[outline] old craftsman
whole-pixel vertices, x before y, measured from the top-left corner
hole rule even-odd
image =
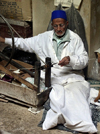
[[[67,17],[65,12],[61,10],[55,10],[54,12],[53,10],[51,17],[53,29],[52,31],[47,31],[34,37],[24,39],[20,38],[14,38],[15,44],[16,47],[25,51],[28,51],[32,53],[34,51],[44,62],[46,57],[51,57],[52,64],[53,63],[59,63],[52,67],[51,81],[52,87],[53,87],[49,97],[50,97],[50,105],[51,109],[47,112],[46,118],[43,124],[43,130],[46,130],[54,127],[58,124],[64,124],[64,126],[77,131],[82,132],[86,132],[93,133],[97,132],[97,130],[92,121],[91,116],[91,112],[89,106],[89,93],[90,91],[89,84],[84,78],[82,74],[82,69],[86,67],[88,62],[88,55],[86,51],[85,50],[84,45],[80,37],[75,33],[68,29],[67,28],[68,24]],[[2,39],[4,38],[0,37],[0,41],[11,45],[13,41],[9,38]],[[42,72],[41,76],[44,80],[44,72]]]

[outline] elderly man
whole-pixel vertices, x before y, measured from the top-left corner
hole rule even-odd
[[[51,72],[51,78],[52,90],[49,97],[50,99],[50,105],[51,109],[47,112],[46,118],[43,124],[43,130],[46,130],[54,127],[58,124],[64,124],[65,127],[81,132],[86,132],[93,133],[97,132],[97,130],[94,125],[91,118],[91,112],[89,106],[89,95],[90,91],[89,84],[84,78],[82,73],[82,69],[83,69],[87,66],[88,60],[88,55],[86,51],[85,50],[84,45],[80,37],[75,33],[68,29],[67,28],[68,24],[67,17],[65,12],[61,10],[56,10],[52,12],[51,18],[52,22],[53,30],[49,31],[47,31],[34,37],[24,39],[20,38],[14,38],[15,44],[16,47],[25,51],[28,51],[32,53],[34,51],[44,62],[46,57],[50,57],[52,63],[58,63],[53,66]],[[4,38],[0,37],[0,41],[11,45],[13,41],[9,38],[2,39]],[[41,76],[44,80],[44,71],[42,71]]]

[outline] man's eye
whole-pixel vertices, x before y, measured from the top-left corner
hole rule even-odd
[[[66,25],[64,24],[61,24],[57,25],[53,25],[54,28],[58,28],[58,26],[63,27]]]
[[[54,25],[53,27],[58,27],[58,25]]]
[[[63,27],[64,25],[65,24],[60,24],[60,27]]]

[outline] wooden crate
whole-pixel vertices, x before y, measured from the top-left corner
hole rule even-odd
[[[6,81],[0,80],[0,99],[1,97],[4,98],[6,100],[7,100],[23,105],[30,107],[31,106],[36,107],[40,107],[45,103],[49,96],[50,90],[51,92],[51,87],[49,87],[46,91],[44,88],[42,92],[39,91],[39,87],[35,85],[38,85],[36,84],[38,80],[35,76],[34,81],[33,85],[32,83],[32,88],[28,88],[28,86],[24,87],[20,84],[22,84],[21,81],[26,79],[22,77],[24,76],[20,76],[18,75],[13,73],[13,75],[11,72],[14,70],[19,69],[14,66],[10,64],[5,68],[7,69],[5,70],[3,66],[5,65],[6,61],[1,61],[0,64],[0,74],[2,74],[2,71],[11,76],[15,78],[11,83]],[[21,65],[24,65],[22,66],[26,68],[29,67],[33,66],[26,63],[24,63],[20,61],[14,60],[15,61]],[[25,85],[27,85],[27,81],[23,81],[25,82]],[[12,71],[8,71],[9,69],[12,70]],[[35,78],[37,79],[35,83]],[[2,66],[3,68],[2,70]],[[8,73],[10,72],[10,74]],[[37,74],[36,76],[38,76]]]
[[[6,17],[6,20],[17,32],[20,36],[24,38],[31,37],[33,33],[32,30],[32,22],[26,22],[20,21],[16,21],[12,19],[7,19]],[[5,37],[11,37],[11,33],[9,28],[5,22],[4,22],[2,18],[0,18],[0,36]],[[14,31],[14,37],[18,37],[18,36]]]
[[[45,102],[48,98],[49,94],[49,91],[50,93],[51,89],[46,90],[43,92],[38,94],[36,91],[28,88],[23,87],[19,85],[12,83],[10,83],[0,80],[0,95],[4,96],[4,98],[10,101],[14,102],[18,104],[24,105],[29,107],[33,106],[34,107],[41,107]]]

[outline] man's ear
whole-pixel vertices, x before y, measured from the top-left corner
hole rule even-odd
[[[66,22],[66,26],[68,26],[69,22],[67,20]]]

